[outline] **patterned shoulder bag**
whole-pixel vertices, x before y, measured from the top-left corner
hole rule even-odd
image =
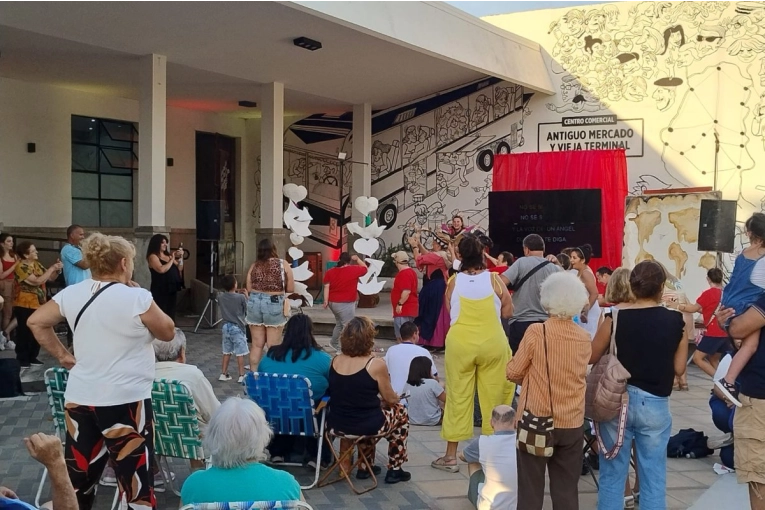
[[[552,396],[546,337],[546,329],[543,323],[543,339],[550,403],[550,416],[539,417],[533,414],[524,406],[524,410],[517,426],[517,449],[535,456],[544,457],[551,457],[553,454],[553,433],[554,429]]]

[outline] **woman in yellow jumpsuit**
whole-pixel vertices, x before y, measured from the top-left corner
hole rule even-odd
[[[483,422],[482,433],[487,435],[493,433],[490,424],[492,411],[496,405],[511,403],[515,385],[506,380],[505,369],[512,354],[499,318],[512,316],[512,303],[509,293],[497,276],[485,269],[483,247],[479,240],[473,236],[465,236],[459,243],[457,256],[461,261],[461,270],[448,283],[445,302],[451,318],[451,326],[446,339],[445,361],[446,381],[446,401],[441,435],[447,442],[446,454],[433,462],[430,466],[444,471],[455,472],[459,470],[456,457],[458,442],[473,438],[473,419],[474,395],[477,388]]]

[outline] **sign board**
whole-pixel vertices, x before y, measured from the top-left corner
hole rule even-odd
[[[560,122],[550,123],[540,123],[538,127],[537,148],[539,152],[551,152],[577,150],[619,149],[625,149],[627,157],[642,157],[644,152],[643,131],[643,119],[617,119],[615,115],[593,115],[595,116],[563,117]]]
[[[489,193],[489,235],[494,243],[494,251],[509,251],[516,256],[522,256],[522,241],[528,234],[539,234],[546,243],[546,253],[558,254],[565,247],[576,247],[588,243],[593,246],[593,257],[601,257],[601,189],[577,189],[569,190],[503,191]]]

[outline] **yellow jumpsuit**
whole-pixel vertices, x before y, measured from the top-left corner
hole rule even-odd
[[[441,435],[446,441],[457,442],[473,438],[474,393],[477,387],[483,423],[482,433],[488,435],[493,433],[490,423],[493,407],[502,404],[511,404],[515,386],[506,379],[506,366],[512,354],[499,318],[499,300],[492,285],[494,276],[487,271],[477,275],[457,274],[451,302],[452,324],[447,335],[445,349],[446,401]],[[463,294],[474,295],[482,293],[486,296],[475,298],[467,297]]]

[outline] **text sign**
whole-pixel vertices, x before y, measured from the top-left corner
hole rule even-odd
[[[579,150],[625,149],[626,157],[642,157],[644,152],[643,143],[643,119],[631,119],[617,120],[611,114],[601,116],[575,117],[563,118],[560,123],[539,123],[538,128],[538,152],[551,152]]]
[[[522,241],[528,234],[539,234],[546,243],[546,253],[558,254],[565,247],[576,247],[588,243],[593,246],[593,257],[600,257],[602,248],[601,235],[601,189],[579,189],[573,190],[517,191],[489,192],[489,235],[494,243],[493,252],[509,251],[516,256],[522,256]]]

